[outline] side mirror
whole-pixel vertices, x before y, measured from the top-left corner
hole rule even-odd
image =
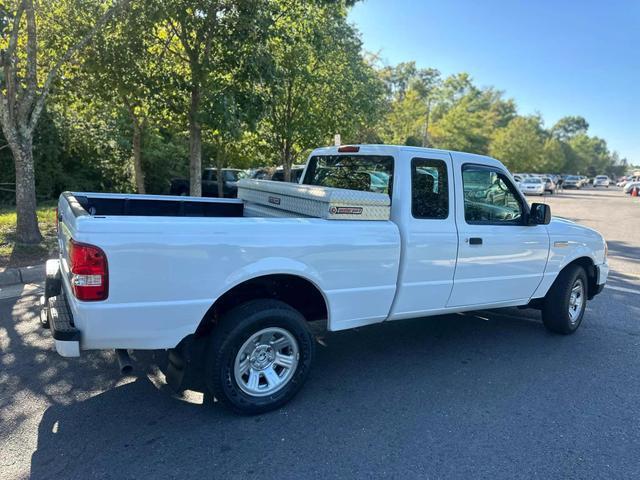
[[[549,205],[545,204],[538,203],[534,203],[531,205],[531,209],[529,217],[529,225],[546,225],[550,223],[551,219],[551,210]]]

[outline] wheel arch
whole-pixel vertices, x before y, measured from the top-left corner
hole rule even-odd
[[[195,332],[196,336],[203,336],[208,334],[214,327],[223,314],[237,306],[248,301],[262,298],[279,300],[289,305],[297,310],[309,321],[329,319],[329,303],[323,292],[315,282],[299,274],[285,273],[263,274],[243,281],[230,288],[215,301],[207,311],[201,320]]]
[[[597,273],[596,269],[595,264],[592,258],[588,256],[581,256],[574,259],[570,262],[565,265],[560,271],[561,272],[572,266],[579,266],[583,268],[587,276],[587,297],[589,300],[592,299],[595,294],[597,287]]]

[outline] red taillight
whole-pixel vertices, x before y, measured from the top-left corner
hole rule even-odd
[[[68,254],[70,266],[71,278],[71,284],[74,296],[80,300],[87,301],[94,301],[105,300],[108,295],[108,276],[107,259],[105,253],[98,247],[92,245],[80,243],[70,239],[68,249]]]
[[[347,146],[342,146],[338,148],[338,152],[341,153],[354,153],[359,152],[359,146],[345,145]]]

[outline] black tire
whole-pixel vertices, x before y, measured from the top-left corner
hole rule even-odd
[[[247,302],[226,313],[212,332],[204,367],[206,384],[210,392],[222,403],[235,412],[250,415],[259,414],[279,408],[290,400],[301,388],[308,375],[315,352],[315,342],[305,319],[299,312],[283,302],[270,299],[261,299]],[[235,379],[234,366],[236,356],[244,343],[255,333],[270,327],[282,328],[291,334],[296,341],[299,350],[298,363],[292,376],[281,389],[268,396],[252,396],[242,390]]]
[[[588,296],[588,282],[585,270],[580,265],[572,265],[562,270],[544,299],[542,309],[542,319],[545,326],[551,332],[567,335],[575,332],[581,324],[586,308],[586,304]],[[570,301],[572,290],[579,280],[582,282],[582,306],[578,317],[572,320],[569,313],[570,305]]]

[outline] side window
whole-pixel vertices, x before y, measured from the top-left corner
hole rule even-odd
[[[413,158],[411,162],[412,188],[412,214],[414,218],[429,219],[444,219],[448,217],[449,213],[449,197],[447,167],[444,161],[419,158]]]
[[[207,169],[202,171],[202,180],[205,182],[209,182],[216,179],[216,171]]]
[[[464,195],[464,202],[465,220],[471,224],[502,224],[511,225],[520,223],[524,212],[521,198],[510,180],[504,175],[498,171],[480,166],[465,166],[462,175]]]

